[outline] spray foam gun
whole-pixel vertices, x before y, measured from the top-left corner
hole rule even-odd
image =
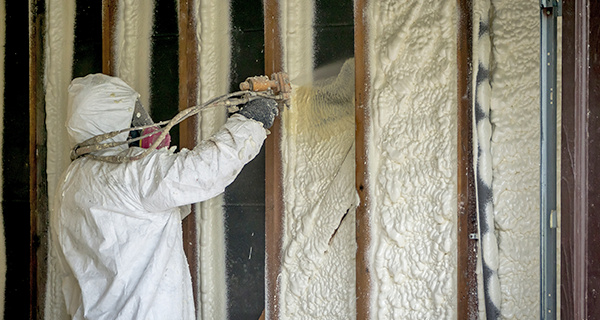
[[[230,93],[222,96],[216,97],[200,105],[190,107],[181,111],[170,120],[160,122],[149,125],[133,127],[98,135],[76,145],[71,152],[71,161],[83,156],[96,160],[115,163],[122,163],[139,160],[146,156],[159,146],[166,137],[171,128],[188,118],[207,108],[222,107],[226,107],[229,113],[234,113],[239,111],[241,106],[254,98],[260,97],[272,99],[276,100],[280,106],[289,106],[291,90],[291,86],[288,75],[283,72],[273,74],[270,78],[266,76],[257,76],[248,78],[240,84],[241,91]],[[151,146],[139,154],[131,156],[124,156],[118,155],[106,156],[94,155],[92,152],[98,151],[137,141],[156,134],[161,135],[153,142]],[[161,126],[161,129],[124,141],[102,143],[104,141],[110,139],[120,134],[132,131],[155,127]]]

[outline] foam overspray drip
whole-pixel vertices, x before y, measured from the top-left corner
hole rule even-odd
[[[477,148],[477,152],[475,164],[477,177],[477,201],[482,259],[483,284],[484,306],[485,314],[487,319],[500,319],[501,298],[500,285],[497,272],[498,268],[498,245],[494,223],[494,209],[492,183],[493,178],[491,148],[492,128],[490,120],[491,86],[490,71],[492,46],[491,46],[489,18],[490,14],[490,1],[483,0],[476,3],[475,18],[477,20],[474,35],[476,35],[474,60],[476,60],[475,117]]]
[[[281,114],[284,125],[282,140],[282,151],[285,216],[281,268],[280,319],[351,319],[355,313],[355,227],[355,210],[358,200],[354,186],[354,59],[346,61],[338,76],[309,85],[294,88],[290,107]]]

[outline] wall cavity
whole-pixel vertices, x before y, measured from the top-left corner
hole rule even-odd
[[[154,12],[154,1],[118,0],[116,23],[115,39],[113,39],[113,54],[115,58],[115,75],[121,78],[140,94],[140,100],[145,107],[149,108],[150,92],[150,67],[151,37]]]
[[[75,18],[75,1],[62,1],[52,0],[46,2],[46,12],[47,16],[45,32],[45,58],[44,83],[45,89],[47,144],[47,175],[49,199],[49,208],[52,208],[54,201],[53,196],[59,178],[70,162],[69,138],[64,125],[66,120],[67,90],[71,80]]]
[[[314,0],[285,0],[279,2],[280,6],[280,27],[282,36],[283,58],[284,69],[288,74],[292,83],[299,86],[312,83],[313,78],[314,56],[314,36],[313,25],[315,5]]]
[[[371,113],[368,159],[371,202],[369,210],[372,217],[371,246],[369,256],[372,276],[371,315],[372,319],[443,319],[456,317],[456,104],[456,76],[457,72],[456,53],[456,3],[444,1],[372,1],[367,9],[370,87],[369,106]]]
[[[539,145],[540,141],[539,90],[539,9],[539,1],[532,0],[508,1],[492,1],[493,15],[491,26],[494,63],[491,72],[491,104],[490,117],[492,128],[491,148],[493,172],[493,197],[495,222],[498,239],[498,273],[502,298],[501,313],[503,318],[539,318]]]
[[[282,38],[284,68],[295,86],[291,106],[282,113],[283,130],[281,143],[284,187],[284,209],[282,251],[278,310],[280,319],[312,319],[325,317],[331,319],[351,319],[355,317],[355,209],[358,200],[354,188],[354,61],[350,60],[324,80],[313,81],[314,55],[314,34],[313,27],[315,2],[310,0],[280,2],[280,23]]]
[[[73,47],[75,19],[75,1],[60,1],[54,0],[46,2],[46,17],[44,61],[45,61],[44,79],[46,112],[47,148],[47,162],[48,202],[49,208],[53,208],[55,201],[54,196],[58,180],[70,162],[69,158],[70,150],[69,138],[64,125],[66,121],[67,91],[71,78],[73,58]],[[48,269],[45,308],[45,318],[50,319],[67,319],[66,308],[63,301],[60,283],[55,274],[56,266],[56,257],[49,253],[48,260]],[[48,238],[49,247],[53,244]]]
[[[198,242],[198,254],[197,261],[199,268],[199,279],[197,318],[202,319],[227,319],[227,296],[225,254],[225,224],[223,204],[223,194],[195,206],[196,223]],[[198,60],[199,84],[197,90],[197,104],[203,103],[214,97],[227,93],[229,89],[230,60],[230,16],[229,1],[215,0],[203,0],[195,2],[194,14],[193,19],[196,27]],[[198,123],[197,140],[205,139],[217,131],[226,120],[226,114],[223,109],[213,108],[201,113]]]
[[[480,233],[479,260],[481,264],[478,280],[480,288],[479,294],[480,302],[479,308],[481,318],[496,319],[500,318],[501,298],[500,284],[498,277],[498,242],[495,230],[493,194],[492,190],[493,174],[491,147],[492,126],[490,120],[491,86],[492,44],[491,46],[490,27],[491,3],[487,0],[482,0],[474,3],[474,30],[473,34],[478,36],[473,41],[474,76],[473,77],[475,97],[475,124],[476,128],[474,138],[477,149],[474,160],[477,178],[477,198],[478,222]]]
[[[344,64],[339,75],[313,84],[295,88],[290,108],[285,110],[282,116],[284,124],[282,147],[285,216],[281,268],[280,319],[352,319],[355,315],[355,227],[355,210],[358,201],[354,187],[354,60],[350,59]]]

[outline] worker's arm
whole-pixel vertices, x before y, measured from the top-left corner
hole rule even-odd
[[[246,118],[254,116],[242,113],[231,116],[224,126],[212,137],[199,143],[193,150],[183,150],[177,154],[170,154],[166,151],[158,152],[140,161],[138,165],[142,166],[140,181],[142,180],[140,194],[144,208],[149,211],[162,211],[170,208],[203,201],[211,198],[223,192],[225,188],[235,179],[244,166],[258,154],[266,137],[266,131],[261,119],[257,116],[258,121]],[[266,124],[269,128],[272,123],[272,119]]]

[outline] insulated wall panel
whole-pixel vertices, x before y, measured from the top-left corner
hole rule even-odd
[[[44,38],[45,46],[44,50],[45,70],[44,75],[47,141],[47,166],[46,170],[48,186],[48,205],[51,209],[55,203],[54,196],[57,184],[63,172],[69,164],[70,145],[65,125],[66,119],[67,91],[72,75],[74,31],[75,23],[75,1],[61,1],[53,0],[46,2],[46,26]],[[44,314],[47,319],[67,319],[59,281],[55,275],[56,258],[49,253],[46,297]],[[49,248],[53,244],[49,240]]]
[[[294,89],[291,105],[283,110],[281,117],[283,124],[281,143],[283,174],[284,214],[278,314],[279,319],[351,319],[355,317],[354,262],[356,252],[354,225],[357,200],[354,188],[354,63],[352,58],[341,65],[351,54],[352,43],[351,38],[352,26],[344,22],[342,26],[332,18],[353,21],[351,16],[342,15],[341,8],[351,9],[351,2],[339,2],[303,0],[299,1],[285,1],[281,3],[280,20],[284,68],[289,73]],[[341,31],[344,37],[331,36]],[[315,54],[321,58],[315,64]]]
[[[456,107],[456,76],[457,72],[456,45],[456,3],[451,1],[371,1],[366,10],[370,83],[370,94],[368,101],[370,112],[370,135],[368,143],[368,162],[371,226],[371,248],[368,256],[372,276],[371,303],[371,319],[441,319],[456,317]]]
[[[492,51],[490,120],[492,125],[491,144],[493,179],[492,183],[495,223],[498,237],[498,273],[502,298],[500,311],[503,318],[539,318],[539,145],[540,141],[539,72],[539,1],[529,0],[519,1],[492,1],[491,38]]]
[[[284,198],[285,210],[280,297],[280,319],[314,319],[323,317],[330,319],[351,319],[355,316],[354,261],[356,252],[354,225],[357,200],[354,188],[354,115],[353,95],[354,91],[354,63],[352,59],[346,62],[338,76],[296,88],[290,106],[283,114],[284,129],[282,148],[282,160],[284,164]]]
[[[197,313],[198,319],[227,319],[227,298],[225,252],[225,234],[223,200],[224,196],[220,195],[196,206],[196,224],[198,240],[198,254],[197,261],[199,268],[199,279]],[[198,86],[195,93],[197,99],[196,104],[204,103],[214,97],[227,93],[229,89],[230,52],[230,18],[229,1],[215,0],[201,0],[195,2],[193,17],[197,42],[196,50],[197,54]],[[208,138],[219,129],[226,120],[226,111],[220,108],[214,108],[202,112],[198,119],[197,142]]]

